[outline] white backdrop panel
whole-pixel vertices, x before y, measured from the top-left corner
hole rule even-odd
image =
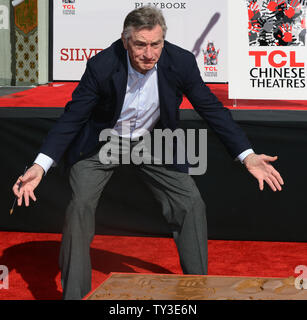
[[[229,67],[228,71],[229,87],[229,99],[265,99],[288,100],[307,100],[306,82],[307,46],[303,37],[304,31],[303,25],[306,20],[306,1],[279,1],[280,7],[275,7],[276,1],[266,0],[234,0],[228,10],[228,51]],[[287,6],[288,9],[297,5],[296,10],[293,16],[286,10],[282,13],[282,6]],[[301,37],[295,34],[301,32]]]
[[[143,3],[132,0],[117,0],[113,1],[95,0],[77,0],[73,3],[67,3],[61,0],[54,0],[53,39],[53,80],[79,80],[84,71],[87,59],[110,45],[120,37],[125,16],[131,11]],[[226,37],[227,23],[227,0],[212,1],[194,0],[168,0],[164,1],[154,2],[163,12],[168,28],[166,39],[194,53],[204,81],[209,82],[227,82],[227,41]],[[208,41],[212,42],[218,53],[217,59],[209,64],[204,64],[204,54],[207,50]],[[143,2],[144,6],[149,2]]]

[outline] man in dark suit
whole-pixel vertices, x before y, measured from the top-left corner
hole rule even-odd
[[[80,299],[91,290],[91,266],[89,247],[94,235],[95,223],[95,212],[100,195],[118,163],[108,163],[102,159],[99,151],[102,146],[99,136],[103,129],[113,129],[121,138],[123,143],[128,140],[134,146],[143,131],[152,132],[156,128],[175,130],[179,119],[179,108],[184,93],[196,110],[207,122],[222,141],[232,157],[240,160],[258,181],[261,191],[265,180],[274,191],[281,190],[282,178],[269,162],[278,158],[254,153],[248,140],[237,124],[232,120],[229,110],[225,108],[203,83],[193,54],[165,41],[166,27],[161,11],[151,7],[142,7],[131,12],[125,19],[122,38],[88,61],[84,75],[65,108],[65,112],[48,135],[33,166],[14,185],[13,190],[18,199],[18,205],[22,204],[23,198],[27,207],[30,198],[36,201],[34,190],[52,165],[59,162],[65,153],[67,162],[70,167],[70,182],[72,189],[72,198],[67,209],[64,227],[60,256],[61,275],[64,299]],[[193,180],[188,173],[188,166],[172,167],[164,165],[144,164],[138,166],[138,172],[162,206],[163,213],[172,231],[178,250],[182,269],[185,274],[207,274],[207,229],[204,202]],[[123,123],[130,123],[128,135],[122,134]],[[22,185],[18,191],[20,181]]]

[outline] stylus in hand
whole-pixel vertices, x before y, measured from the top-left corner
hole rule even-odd
[[[11,216],[14,210],[15,205],[17,200],[17,196],[16,195],[11,209],[10,210],[10,214]],[[22,185],[22,184],[21,180],[18,187],[18,191],[19,191]],[[26,165],[23,175],[25,174],[27,170],[27,166]]]

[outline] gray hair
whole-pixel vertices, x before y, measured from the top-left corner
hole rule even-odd
[[[127,41],[131,35],[131,31],[134,30],[149,29],[153,29],[156,25],[160,25],[162,29],[163,33],[163,38],[165,38],[167,27],[161,10],[158,9],[149,5],[131,11],[128,15],[127,15],[124,22],[123,31],[123,36]]]

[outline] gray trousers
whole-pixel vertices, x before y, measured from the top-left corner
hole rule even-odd
[[[112,164],[102,164],[99,159],[99,155],[97,154],[89,158],[78,162],[70,170],[70,183],[72,190],[72,198],[68,206],[66,213],[59,259],[63,292],[63,299],[75,300],[82,299],[91,289],[91,269],[90,248],[95,232],[95,213],[101,193],[118,165]],[[138,166],[138,172],[155,197],[162,205],[163,214],[170,228],[179,253],[180,263],[184,274],[193,274],[200,275],[207,274],[207,228],[205,206],[195,182],[188,174],[171,170],[164,165],[147,165],[143,164]]]

